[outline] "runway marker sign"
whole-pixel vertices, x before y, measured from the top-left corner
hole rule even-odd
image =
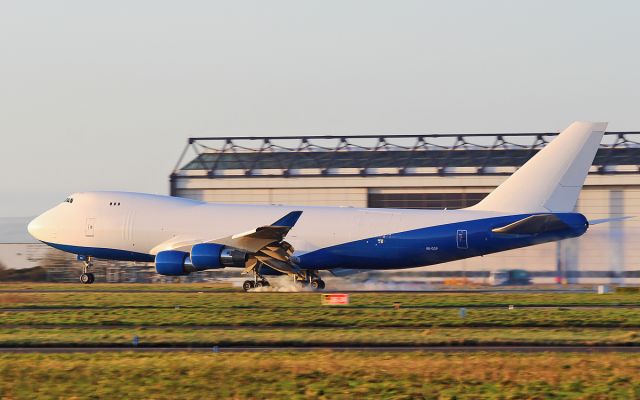
[[[341,293],[334,293],[330,294],[329,293],[325,294],[322,294],[321,301],[322,305],[349,305],[349,294]]]

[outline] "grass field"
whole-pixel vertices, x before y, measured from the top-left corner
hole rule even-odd
[[[135,336],[139,347],[186,347],[237,346],[413,346],[529,345],[640,346],[640,330],[576,328],[566,329],[516,328],[502,329],[470,328],[390,329],[371,328],[337,329],[301,328],[250,329],[244,328],[231,329],[147,328],[106,328],[98,329],[88,328],[53,328],[43,329],[25,328],[0,329],[0,347],[29,347],[33,346],[48,347],[131,347]]]
[[[131,346],[135,336],[140,347],[167,346],[277,346],[285,350],[267,353],[137,353],[0,354],[0,398],[16,399],[51,398],[155,398],[322,398],[501,398],[636,398],[640,396],[640,358],[633,354],[609,353],[393,353],[359,351],[337,352],[317,350],[303,353],[286,352],[286,346],[314,346],[519,345],[640,346],[640,294],[548,293],[352,293],[350,306],[321,307],[319,293],[241,293],[222,285],[97,285],[88,285],[0,285],[0,347],[80,346],[84,347]]]
[[[156,292],[175,288],[171,285],[95,285],[101,292],[68,291],[77,288],[85,291],[86,285],[1,285],[0,290],[23,290],[0,293],[0,346],[108,345],[127,346],[136,335],[143,346],[271,345],[427,345],[511,344],[534,345],[566,344],[579,345],[640,345],[640,294],[548,293],[352,293],[350,306],[321,307],[319,293],[260,293],[220,292],[222,285],[176,285],[182,292]],[[141,292],[117,292],[113,290],[136,289],[145,286]],[[461,317],[460,308],[465,308],[465,315]]]
[[[308,353],[173,353],[11,354],[0,355],[0,398],[19,399],[99,398],[104,399],[126,398],[130,399],[273,398],[308,399],[345,399],[368,398],[395,399],[476,399],[480,398],[513,399],[535,398],[540,399],[603,399],[607,398],[630,399],[640,397],[640,382],[637,378],[640,367],[640,360],[637,356],[620,354],[524,354],[488,353],[454,354],[345,352],[316,351]]]

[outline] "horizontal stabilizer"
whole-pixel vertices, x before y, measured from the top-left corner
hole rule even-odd
[[[502,227],[492,229],[492,232],[503,234],[534,234],[562,230],[570,227],[554,214],[539,214],[527,217]]]
[[[626,220],[626,219],[633,218],[633,216],[624,216],[622,217],[614,217],[601,219],[589,220],[589,225],[594,225],[611,222]]]

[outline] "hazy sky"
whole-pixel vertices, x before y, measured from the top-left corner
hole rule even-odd
[[[189,136],[534,131],[558,131],[576,119],[610,121],[609,130],[640,130],[640,1],[351,1],[345,0],[233,1],[56,1],[0,0],[0,216],[27,216],[36,214],[65,199],[68,193],[84,190],[120,190],[168,193],[168,176]]]

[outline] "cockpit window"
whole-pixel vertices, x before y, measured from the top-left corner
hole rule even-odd
[[[71,203],[73,203],[73,198],[71,197],[67,197],[69,198],[66,198],[64,202]]]

